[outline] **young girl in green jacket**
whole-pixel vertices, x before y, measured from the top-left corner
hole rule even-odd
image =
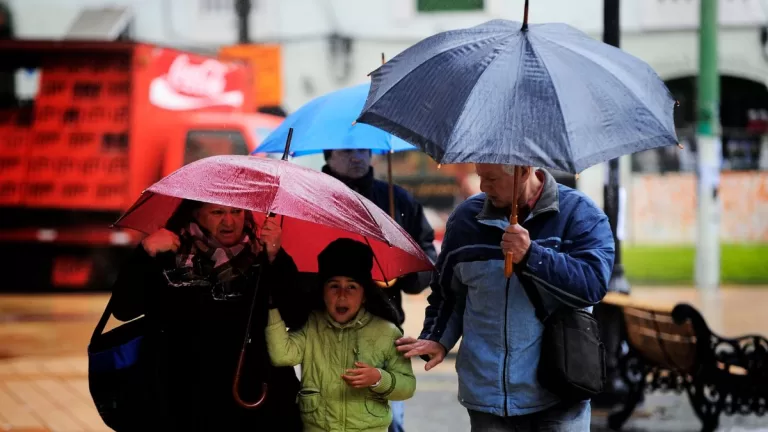
[[[385,432],[392,419],[388,400],[407,400],[414,394],[416,385],[411,363],[396,350],[394,341],[403,335],[396,325],[398,314],[372,279],[373,253],[368,245],[349,239],[339,239],[330,244],[318,257],[318,273],[322,286],[322,292],[318,294],[317,309],[313,311],[304,327],[289,333],[277,309],[270,309],[266,337],[271,362],[276,366],[294,366],[301,363],[302,385],[298,400],[305,431]]]

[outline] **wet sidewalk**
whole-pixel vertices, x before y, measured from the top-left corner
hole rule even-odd
[[[704,295],[692,288],[669,287],[634,287],[632,296],[642,302],[672,305],[679,303],[689,303],[700,311],[713,331],[725,337],[752,334],[768,335],[768,314],[765,309],[768,304],[768,287],[724,287],[716,294]],[[406,404],[406,423],[409,430],[426,431],[469,431],[469,424],[466,412],[456,401],[458,384],[452,357],[439,368],[425,373],[422,360],[414,360],[414,369],[421,373],[418,377],[418,388],[416,396]],[[686,395],[656,392],[646,395],[645,402],[636,409],[632,417],[621,429],[626,432],[699,432],[701,425],[690,405]],[[768,416],[737,416],[729,417],[722,415],[720,421],[720,431],[768,431]],[[407,296],[405,332],[415,337],[420,333],[426,305],[426,295]],[[609,431],[606,426],[608,411],[595,409],[592,416],[592,431]],[[453,350],[454,356],[458,347]]]
[[[106,295],[74,295],[58,295],[0,296],[0,431],[42,432],[46,431],[85,432],[110,430],[104,426],[94,408],[88,391],[86,347],[92,331],[108,299]],[[750,333],[768,334],[768,314],[764,313],[768,298],[768,287],[756,288],[725,288],[717,296],[704,298],[693,289],[669,288],[635,288],[632,294],[644,300],[673,303],[685,301],[699,308],[715,331],[728,336]],[[414,360],[414,369],[418,376],[417,395],[406,403],[406,424],[408,432],[455,431],[469,431],[467,412],[456,402],[457,380],[452,357],[435,369],[427,373],[423,371],[424,362],[419,359]],[[699,425],[685,396],[667,395],[655,393],[646,397],[646,403],[637,409],[624,431],[699,431]],[[405,308],[408,317],[405,327],[407,334],[417,336],[420,331],[426,304],[426,295],[406,296]],[[723,417],[721,421],[721,431],[768,431],[768,419],[751,416]],[[606,412],[593,412],[593,430],[603,430]]]

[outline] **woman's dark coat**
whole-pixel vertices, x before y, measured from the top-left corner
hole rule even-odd
[[[300,385],[293,368],[276,368],[269,363],[264,334],[267,319],[269,291],[289,328],[300,328],[304,323],[308,314],[303,295],[297,289],[297,269],[291,257],[281,250],[272,264],[264,264],[257,299],[241,385],[241,396],[247,401],[253,401],[260,395],[262,381],[269,384],[267,399],[261,407],[250,411],[237,405],[232,394],[233,379],[243,341],[250,307],[259,267],[255,267],[248,279],[241,279],[233,283],[232,289],[243,294],[233,299],[214,300],[210,287],[175,287],[168,283],[163,270],[174,267],[174,254],[166,253],[152,259],[140,246],[124,266],[113,287],[113,314],[118,320],[127,321],[144,314],[155,324],[164,330],[165,360],[157,381],[157,419],[148,420],[148,430],[179,431],[301,431],[300,417],[295,400]]]

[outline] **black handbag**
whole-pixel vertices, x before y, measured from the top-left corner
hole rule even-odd
[[[524,289],[535,310],[537,318],[542,322],[544,328],[542,337],[540,358],[537,371],[538,381],[543,387],[567,402],[577,402],[591,399],[603,391],[606,381],[605,348],[599,337],[600,332],[597,320],[588,311],[563,306],[559,306],[552,314],[547,314],[540,293],[530,280],[521,281]]]
[[[111,297],[93,333],[88,348],[88,358],[89,390],[99,414],[106,425],[116,431],[134,431],[151,429],[162,409],[162,404],[159,396],[161,391],[160,378],[160,354],[163,350],[162,331],[155,328],[147,317],[143,316],[102,334],[111,314],[112,299]]]

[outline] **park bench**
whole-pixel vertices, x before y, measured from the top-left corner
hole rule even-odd
[[[630,296],[617,293],[609,293],[603,302],[621,309],[623,313],[623,337],[629,349],[619,356],[619,371],[629,390],[622,408],[608,417],[608,426],[618,431],[631,415],[646,391],[670,391],[687,394],[694,411],[703,424],[702,432],[711,432],[717,428],[721,414],[764,415],[768,409],[768,339],[757,335],[749,335],[733,338],[724,338],[712,332],[699,312],[689,304],[677,304],[674,308],[638,302]]]

